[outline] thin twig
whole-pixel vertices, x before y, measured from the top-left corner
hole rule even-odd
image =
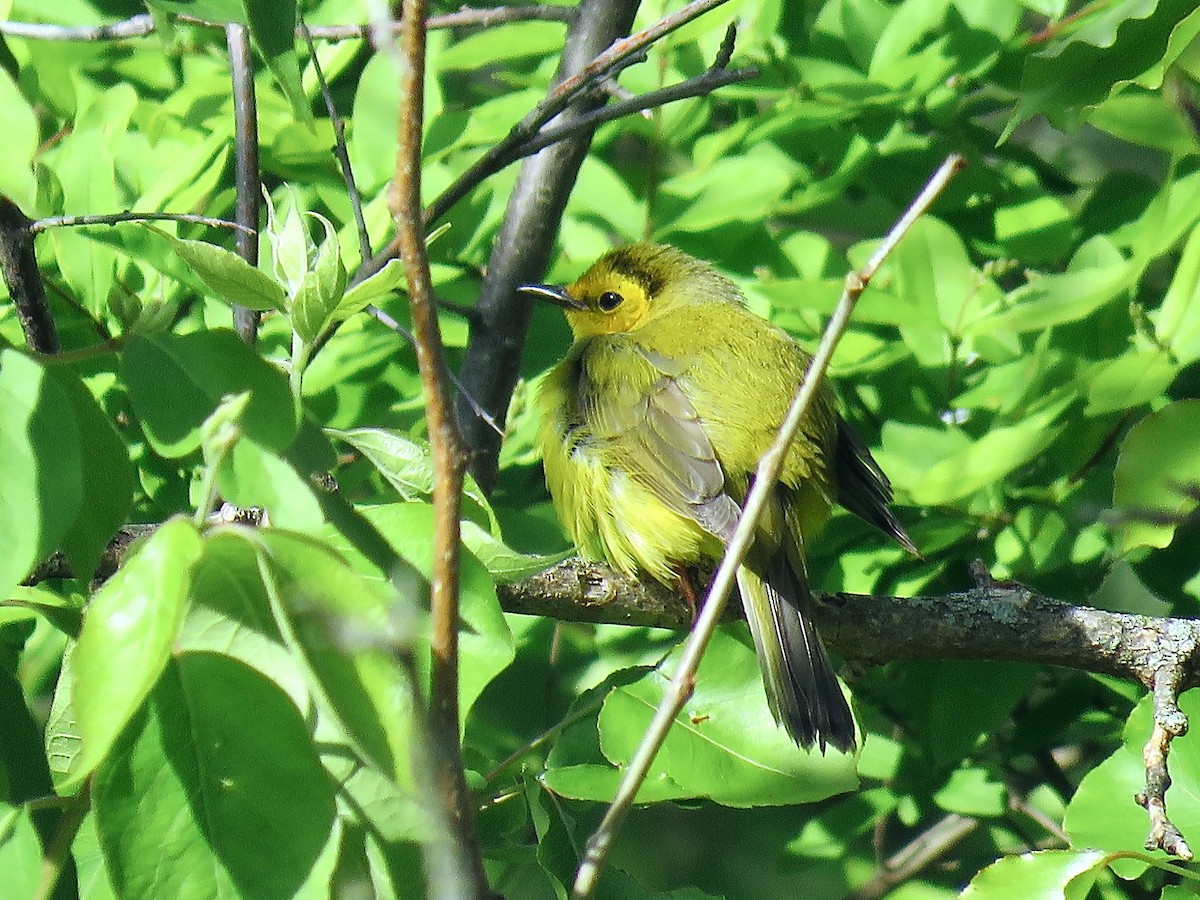
[[[363,212],[361,196],[355,181],[344,134],[343,120],[338,112],[315,47],[311,31],[302,18],[299,29],[305,41],[333,131],[335,140],[333,151],[338,162],[352,210],[355,222],[361,261],[371,257],[371,244]]]
[[[237,254],[253,267],[258,263],[258,229],[261,199],[259,147],[256,94],[253,75],[253,62],[248,28],[239,24],[229,24],[225,30],[230,61],[235,127],[235,150],[236,218],[240,226],[234,238]],[[260,312],[234,304],[233,309],[234,328],[245,343],[252,345],[257,342]]]
[[[694,0],[688,5],[635,34],[615,41],[610,47],[576,72],[563,79],[519,122],[431,203],[425,211],[425,225],[429,226],[437,221],[479,184],[521,157],[520,150],[525,143],[535,137],[540,128],[565,110],[583,93],[610,77],[621,67],[656,41],[728,0]],[[387,248],[362,266],[353,278],[355,282],[364,280],[397,255],[398,241],[394,238]]]
[[[227,228],[257,234],[256,230],[236,222],[207,216],[192,214],[160,212],[142,212],[124,211],[110,214],[46,217],[32,222],[29,229],[31,233],[36,234],[56,227],[76,227],[102,225],[111,226],[121,223],[147,221],[167,221]]]
[[[542,130],[518,149],[518,158],[528,156],[581,130],[596,128],[603,124],[634,113],[659,107],[680,100],[707,94],[726,86],[758,77],[759,71],[755,66],[734,70],[712,69],[678,84],[630,97],[578,117],[571,122]]]
[[[886,860],[867,882],[847,896],[847,900],[877,900],[897,885],[907,880],[946,853],[955,845],[980,826],[979,819],[952,813],[939,820]]]
[[[419,370],[425,395],[434,473],[433,503],[435,524],[431,610],[430,731],[434,754],[433,769],[456,842],[437,850],[445,858],[430,860],[430,893],[439,896],[488,897],[489,891],[475,832],[472,799],[465,780],[458,727],[459,713],[458,692],[460,533],[461,500],[467,463],[448,390],[448,378],[422,224],[420,197],[421,154],[426,37],[424,0],[403,0],[398,49],[402,57],[395,187],[395,215],[400,254],[406,274]]]
[[[93,42],[145,37],[157,32],[156,24],[149,14],[140,14],[119,22],[103,25],[69,26],[39,23],[0,21],[0,35],[47,41]],[[567,6],[518,5],[475,9],[465,8],[458,11],[429,17],[426,24],[428,30],[468,27],[489,27],[516,22],[536,20],[569,23],[573,20],[574,8]],[[314,38],[331,41],[369,38],[371,25],[347,25],[313,26],[310,32]],[[218,29],[226,27],[220,23],[182,15],[177,20],[191,26]],[[391,31],[398,32],[399,23],[392,23]]]
[[[504,431],[496,421],[468,391],[454,372],[447,368],[447,376],[456,390],[471,406],[475,413],[489,425],[500,437],[504,437]],[[384,310],[371,304],[365,310],[384,326],[397,333],[415,348],[417,344],[415,336]]]
[[[810,362],[803,381],[774,442],[761,459],[737,527],[718,568],[702,610],[685,645],[675,673],[658,709],[623,777],[614,800],[587,845],[587,851],[577,874],[572,893],[577,899],[592,896],[611,844],[675,719],[690,694],[700,659],[719,623],[737,571],[754,538],[760,518],[774,490],[785,456],[821,383],[832,356],[857,300],[883,261],[919,216],[926,210],[965,161],[956,153],[947,158],[860,271],[849,275],[841,298]]]

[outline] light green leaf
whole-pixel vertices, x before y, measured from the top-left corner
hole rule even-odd
[[[682,790],[681,796],[707,797],[726,806],[747,807],[812,802],[856,788],[855,756],[829,751],[824,757],[817,751],[801,752],[769,713],[755,654],[747,637],[739,639],[723,628],[711,641],[696,676],[696,688],[676,720],[651,770],[653,779],[664,775]],[[631,683],[615,687],[606,698],[599,719],[600,741],[605,756],[618,768],[627,765],[662,698],[681,651],[676,648],[660,666]]]
[[[913,502],[931,506],[954,501],[1001,481],[1010,473],[1034,458],[1058,436],[1063,426],[1054,424],[1071,403],[1073,398],[1067,397],[1051,403],[1043,409],[1010,426],[992,428],[968,446],[943,458],[924,471],[909,489]]]
[[[12,349],[0,350],[0,473],[0,547],[0,597],[25,577],[33,566],[50,554],[74,526],[83,496],[81,477],[82,449],[72,401],[65,390],[32,358]]]
[[[27,807],[14,806],[6,802],[0,802],[0,871],[4,872],[6,896],[23,899],[36,897],[42,869],[42,848]]]
[[[576,554],[574,549],[551,555],[524,554],[510,548],[501,540],[472,522],[464,520],[461,525],[463,542],[476,558],[484,565],[498,584],[515,582],[543,571]]]
[[[416,636],[398,624],[405,619],[397,605],[413,603],[413,598],[396,598],[386,586],[356,573],[321,542],[277,529],[244,533],[257,549],[263,581],[281,634],[309,671],[312,686],[347,732],[362,755],[398,785],[411,785],[409,736],[412,720],[412,684],[396,660],[396,653],[411,645]]]
[[[315,259],[303,278],[292,300],[290,309],[293,329],[305,343],[314,343],[332,322],[334,312],[342,300],[347,280],[347,272],[342,262],[337,237],[331,224],[326,218],[317,214],[310,214],[320,222],[324,230],[325,238],[318,248]]]
[[[1105,855],[1097,851],[1048,850],[1025,853],[1019,856],[1004,857],[978,873],[962,893],[962,900],[1010,900],[1016,896],[1026,900],[1085,900],[1105,863]]]
[[[231,305],[235,304],[253,310],[285,310],[285,298],[283,290],[275,280],[234,253],[206,242],[179,239],[158,228],[147,225],[145,227],[169,241],[177,254],[215,294],[217,298]]]
[[[1182,488],[1200,485],[1200,400],[1185,400],[1172,403],[1140,420],[1126,435],[1121,447],[1114,474],[1113,502],[1118,511],[1131,514],[1125,525],[1121,546],[1124,553],[1138,546],[1165,547],[1171,542],[1176,526],[1155,521],[1139,521],[1138,513],[1151,513],[1155,519],[1164,515],[1181,520],[1198,502]]]
[[[86,611],[72,660],[73,691],[72,707],[82,744],[64,791],[77,784],[108,756],[115,740],[155,686],[167,662],[182,617],[190,581],[190,569],[201,554],[199,534],[189,522],[177,517],[160,526],[108,582],[96,593]]]
[[[371,304],[393,292],[403,290],[407,284],[403,263],[398,259],[391,259],[377,273],[347,289],[331,315],[332,321],[340,321],[355,315]]]
[[[244,432],[264,447],[282,449],[289,446],[297,433],[295,408],[286,377],[230,331],[215,330],[184,335],[166,334],[150,336],[134,334],[127,336],[121,362],[121,374],[128,387],[131,403],[153,448],[166,457],[180,457],[196,451],[200,444],[200,427],[226,395],[250,391],[251,399],[243,421]]]
[[[218,654],[184,653],[170,663],[147,705],[124,732],[110,759],[96,772],[92,802],[109,875],[118,895],[126,900],[158,900],[163,897],[250,896],[278,900],[294,897],[320,862],[335,823],[334,788],[317,755],[307,723],[285,694],[260,674],[241,663]]]

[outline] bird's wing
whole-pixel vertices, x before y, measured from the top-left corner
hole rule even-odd
[[[889,507],[892,496],[891,485],[860,436],[839,416],[837,420],[837,442],[834,457],[834,464],[839,502],[848,510],[894,539],[913,554],[919,556],[919,552]]]
[[[741,510],[726,491],[725,475],[697,412],[677,378],[683,367],[662,355],[647,350],[630,341],[611,340],[596,344],[586,355],[577,385],[579,407],[594,439],[607,449],[610,464],[625,471],[671,510],[691,519],[722,541],[730,540]]]

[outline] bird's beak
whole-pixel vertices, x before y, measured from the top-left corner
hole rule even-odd
[[[568,310],[584,310],[587,306],[570,295],[565,287],[540,284],[528,284],[517,287],[517,292],[531,295],[541,300],[546,301]]]

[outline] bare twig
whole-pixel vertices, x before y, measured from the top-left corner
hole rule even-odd
[[[458,693],[460,534],[461,499],[467,463],[447,386],[449,382],[423,232],[420,199],[421,152],[426,41],[424,0],[403,0],[399,35],[400,95],[395,187],[395,215],[400,254],[406,273],[418,364],[427,406],[427,415],[434,470],[433,500],[435,525],[431,610],[430,734],[434,758],[433,769],[456,842],[445,850],[445,865],[431,866],[430,892],[439,896],[490,896],[474,829],[473,802],[465,781],[458,727],[459,714]]]
[[[955,153],[946,160],[882,242],[861,271],[848,275],[844,292],[807,369],[805,377],[774,442],[761,459],[735,531],[715,575],[702,610],[689,637],[664,698],[624,774],[613,801],[589,842],[573,886],[573,896],[579,898],[592,896],[612,842],[675,718],[690,695],[699,662],[720,620],[737,571],[754,538],[760,518],[772,494],[788,449],[821,383],[834,350],[857,300],[883,261],[919,216],[928,208],[965,161]]]
[[[459,378],[447,368],[447,376],[461,397],[474,409],[476,414],[488,424],[499,435],[503,438],[504,433],[502,428],[478,402],[466,390]],[[415,348],[417,343],[414,335],[387,312],[373,305],[369,305],[366,311],[379,322],[399,335]]]
[[[256,95],[253,76],[253,63],[248,28],[239,24],[231,24],[225,29],[230,60],[235,126],[235,156],[236,218],[240,227],[234,239],[238,255],[253,267],[258,263],[258,229],[261,202],[259,142]],[[233,315],[235,329],[245,343],[253,345],[257,341],[260,312],[234,304]]]
[[[1172,739],[1187,732],[1188,720],[1178,706],[1178,697],[1183,679],[1183,668],[1177,664],[1158,667],[1150,684],[1154,711],[1154,724],[1151,735],[1143,750],[1146,782],[1144,790],[1135,795],[1136,801],[1146,809],[1150,822],[1150,831],[1144,846],[1149,850],[1161,850],[1185,860],[1192,860],[1193,854],[1183,835],[1168,817],[1166,807],[1166,792],[1171,783],[1167,762]]]
[[[150,14],[140,14],[119,22],[101,25],[68,26],[53,24],[5,21],[0,21],[0,34],[7,36],[50,41],[94,42],[116,40],[147,36],[156,30],[155,22]]]
[[[335,140],[333,151],[338,162],[352,210],[355,222],[361,261],[371,257],[371,244],[363,212],[361,197],[354,176],[345,139],[343,121],[337,110],[315,47],[311,31],[305,22],[301,20],[299,29],[306,43],[334,134]]]
[[[539,129],[565,110],[579,95],[613,75],[615,71],[646,50],[651,44],[726,1],[722,0],[695,0],[683,8],[635,34],[618,40],[584,66],[558,82],[543,101],[538,104],[498,142],[448,188],[432,202],[426,212],[426,225],[434,223],[483,180],[521,157],[521,148],[538,133]]]
[[[0,195],[0,271],[15,306],[28,347],[38,353],[55,354],[60,348],[56,327],[50,312],[34,249],[35,222],[31,221],[12,200]]]
[[[705,95],[723,87],[758,77],[760,71],[755,67],[734,70],[712,69],[678,84],[630,97],[581,116],[568,123],[542,130],[518,149],[519,157],[531,155],[581,130],[597,128],[601,125],[636,112],[653,109],[679,100]]]
[[[848,896],[848,900],[877,900],[897,885],[905,881],[941,857],[980,825],[979,819],[952,813],[939,820],[886,860],[869,880]]]
[[[111,226],[122,223],[148,221],[167,221],[227,228],[256,234],[256,230],[236,222],[202,215],[164,212],[142,212],[124,211],[119,213],[88,215],[46,217],[32,222],[29,229],[31,233],[36,234],[56,227],[77,227],[101,225]]]
[[[156,24],[149,14],[141,14],[119,22],[103,25],[69,26],[39,23],[0,21],[0,35],[50,41],[94,42],[144,37],[156,32]],[[473,9],[466,8],[453,12],[429,17],[426,24],[428,30],[468,27],[490,27],[514,22],[536,20],[570,23],[575,10],[568,6],[520,5]],[[371,25],[349,25],[315,26],[310,30],[313,38],[332,41],[369,38]],[[179,16],[179,21],[188,25],[215,29],[224,28],[222,24],[188,16]],[[393,34],[399,30],[398,22],[389,26]]]

